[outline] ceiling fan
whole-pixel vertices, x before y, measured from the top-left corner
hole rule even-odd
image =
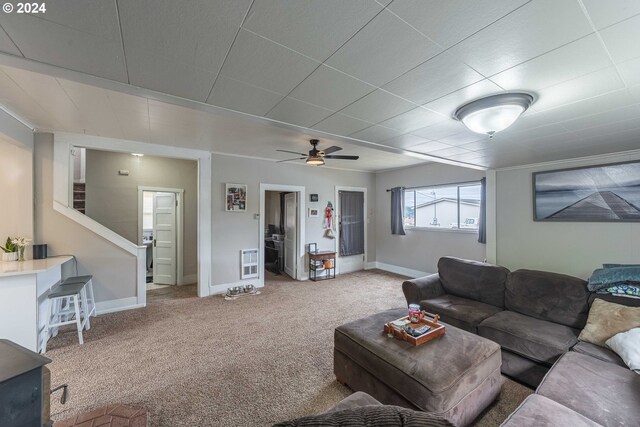
[[[325,164],[325,159],[359,160],[359,156],[345,155],[332,155],[330,154],[342,150],[342,148],[337,146],[332,146],[324,150],[319,150],[317,146],[319,143],[319,139],[312,139],[309,141],[313,148],[307,154],[284,150],[276,150],[276,151],[300,155],[300,157],[278,161],[281,162],[286,162],[296,160],[305,160],[306,163],[310,165],[320,166]]]

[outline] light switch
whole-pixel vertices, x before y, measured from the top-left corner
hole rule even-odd
[[[129,170],[126,170],[122,169],[124,170],[119,170],[118,173],[119,175],[124,176],[128,176],[129,174]]]

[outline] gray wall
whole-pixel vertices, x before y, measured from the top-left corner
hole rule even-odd
[[[13,140],[0,134],[0,184],[0,198],[2,205],[0,212],[0,245],[4,246],[7,237],[21,237],[33,238],[33,147]],[[25,252],[28,257],[31,251],[30,246]]]
[[[272,224],[279,228],[281,211],[280,202],[280,192],[267,191],[265,195],[265,228],[268,224]]]
[[[150,156],[137,157],[130,154],[86,149],[86,215],[134,243],[140,243],[138,233],[138,186],[179,188],[184,190],[184,276],[197,275],[197,162],[193,161]],[[129,176],[122,176],[117,173],[122,169],[130,170]]]
[[[366,187],[368,192],[369,215],[368,222],[368,257],[370,261],[375,260],[375,220],[372,207],[375,206],[374,175],[370,173],[347,171],[287,163],[279,164],[272,162],[229,156],[213,155],[213,285],[238,282],[240,280],[239,255],[241,249],[258,248],[262,240],[259,236],[259,221],[255,216],[259,211],[259,183],[305,186],[306,190],[306,207],[324,208],[329,200],[335,205],[335,186],[347,186]],[[225,212],[224,200],[225,182],[248,184],[247,213]],[[308,218],[305,211],[306,231],[306,242],[317,242],[319,250],[335,250],[335,240],[323,238],[322,217]],[[313,203],[308,202],[310,193],[319,193],[319,202]]]
[[[585,222],[555,223],[533,221],[532,172],[535,172],[640,159],[640,153],[633,156],[626,155],[608,156],[586,160],[567,161],[550,165],[535,166],[506,170],[498,170],[496,182],[497,262],[511,269],[525,268],[547,270],[587,278],[593,270],[608,262],[619,263],[637,263],[640,258],[640,223],[589,223]]]
[[[393,265],[424,272],[437,272],[437,262],[440,257],[450,255],[468,259],[483,260],[486,254],[485,245],[477,243],[477,233],[466,233],[436,230],[406,230],[406,236],[392,235],[390,229],[390,194],[385,190],[399,186],[406,187],[435,185],[474,180],[478,180],[484,177],[484,172],[470,169],[434,163],[385,172],[376,174],[376,253],[378,262]]]
[[[75,254],[78,260],[80,274],[93,274],[97,302],[106,301],[136,296],[136,258],[132,255],[57,212],[53,208],[53,134],[47,133],[35,134],[34,164],[35,210],[35,240],[42,243],[48,243],[49,255]],[[68,275],[72,272],[67,268],[64,274]],[[70,268],[71,263],[65,265]]]

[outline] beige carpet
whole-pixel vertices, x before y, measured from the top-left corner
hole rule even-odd
[[[381,310],[406,305],[401,290],[402,277],[378,271],[368,271],[341,276],[337,279],[320,282],[295,282],[285,278],[268,282],[261,295],[244,297],[234,301],[224,301],[223,297],[196,298],[193,287],[183,287],[174,295],[155,295],[145,309],[109,314],[92,319],[92,329],[85,333],[85,344],[80,348],[75,331],[65,331],[50,341],[47,356],[51,358],[52,384],[69,383],[72,398],[64,407],[56,399],[52,403],[53,420],[60,420],[103,406],[121,403],[149,409],[151,426],[266,426],[281,420],[322,412],[350,394],[350,390],[335,381],[332,370],[333,331],[336,326]],[[482,426],[498,426],[532,390],[506,379],[501,397],[477,422]]]

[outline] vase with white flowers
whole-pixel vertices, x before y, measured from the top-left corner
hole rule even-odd
[[[0,250],[3,250],[2,257],[2,261],[16,261],[18,257],[17,248],[12,242],[12,238],[8,237],[4,246],[0,246]]]
[[[12,243],[17,247],[18,255],[18,261],[23,261],[25,260],[24,256],[24,252],[26,247],[31,241],[32,240],[22,237],[17,237],[12,240]]]

